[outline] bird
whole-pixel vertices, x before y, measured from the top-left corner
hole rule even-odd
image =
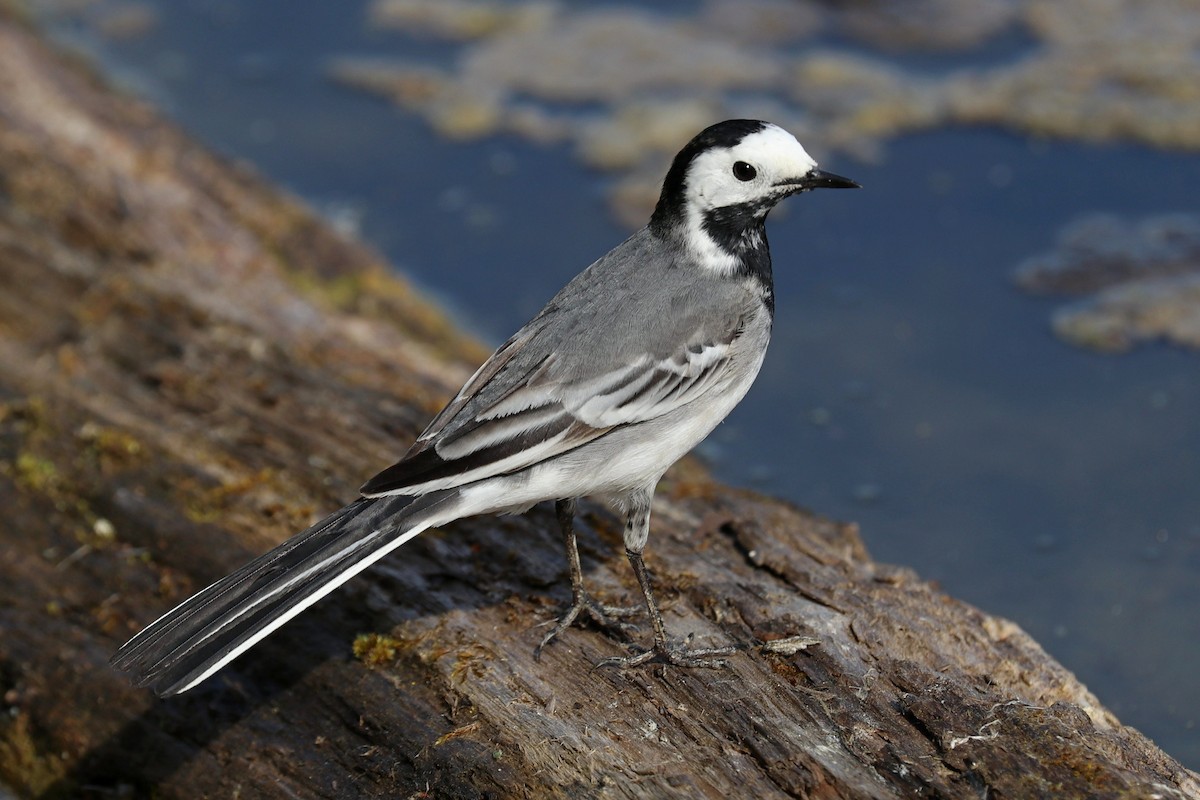
[[[479,514],[521,513],[539,503],[552,502],[567,555],[572,603],[536,648],[535,655],[583,615],[604,623],[635,611],[601,605],[585,589],[573,524],[579,497],[603,501],[624,518],[623,541],[654,635],[650,648],[600,663],[624,668],[656,661],[683,667],[722,667],[734,648],[694,648],[669,640],[643,557],[648,540],[653,493],[661,476],[713,430],[745,396],[764,361],[774,318],[773,270],[765,229],[768,212],[786,197],[822,188],[860,188],[855,181],[822,170],[792,134],[768,121],[733,119],[711,125],[692,138],[672,160],[649,223],[568,282],[538,314],[491,354],[399,460],[364,483],[358,498],[166,612],[117,650],[111,664],[163,697],[191,690],[325,595],[423,531]]]

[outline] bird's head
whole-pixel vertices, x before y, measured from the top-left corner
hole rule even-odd
[[[784,197],[818,188],[858,188],[856,182],[821,170],[794,136],[775,124],[753,120],[730,120],[708,127],[689,142],[675,158],[667,175],[650,226],[658,234],[680,237],[703,264],[721,272],[734,271],[743,252],[763,245],[763,226],[767,213]]]

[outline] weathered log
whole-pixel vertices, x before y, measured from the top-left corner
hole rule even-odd
[[[853,526],[830,522],[771,499],[719,486],[692,462],[677,467],[660,488],[649,555],[673,635],[740,647],[728,670],[592,669],[648,635],[573,628],[534,662],[533,648],[569,591],[552,511],[538,508],[522,518],[471,519],[423,536],[302,616],[202,688],[166,702],[134,689],[106,664],[117,645],[167,607],[349,498],[360,480],[396,456],[484,354],[361,246],[338,237],[295,200],[202,150],[140,103],[106,89],[81,66],[46,47],[35,33],[0,11],[0,561],[0,781],[22,796],[291,797],[1200,797],[1200,780],[1116,718],[1018,628],[946,596],[908,571],[870,562]],[[634,600],[637,590],[621,556],[619,523],[599,508],[587,507],[580,530],[588,580],[605,598]]]

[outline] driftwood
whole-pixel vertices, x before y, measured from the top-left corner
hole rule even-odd
[[[1017,627],[945,596],[907,571],[870,562],[853,526],[826,521],[777,501],[722,487],[686,461],[669,475],[658,497],[649,554],[672,634],[741,648],[727,671],[591,668],[649,633],[572,629],[534,662],[533,648],[569,591],[551,509],[517,518],[472,519],[423,536],[301,617],[198,691],[165,702],[132,687],[106,665],[117,644],[176,601],[353,496],[359,480],[393,460],[484,354],[358,245],[339,238],[299,204],[198,147],[142,105],[113,92],[0,11],[0,553],[0,786],[20,796],[291,797],[1200,797],[1198,778],[1120,722]],[[587,505],[580,531],[588,580],[606,600],[636,600],[614,517]]]

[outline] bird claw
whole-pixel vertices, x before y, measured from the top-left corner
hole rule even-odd
[[[534,655],[535,661],[540,661],[540,656],[544,647],[566,630],[582,615],[593,623],[605,629],[627,630],[633,626],[620,620],[640,614],[642,608],[634,606],[630,607],[614,606],[598,603],[585,593],[576,596],[571,605],[563,615],[559,618],[554,627],[535,648]]]
[[[692,668],[723,669],[729,668],[729,662],[721,656],[733,655],[737,649],[733,647],[705,648],[690,649],[685,646],[673,646],[656,643],[652,649],[630,656],[609,657],[596,663],[595,668],[609,667],[630,668],[649,663],[663,663],[681,667]]]
[[[603,626],[628,626],[620,620],[640,615],[643,610],[640,606],[615,606],[597,603],[588,597],[586,603],[590,614],[597,623]]]

